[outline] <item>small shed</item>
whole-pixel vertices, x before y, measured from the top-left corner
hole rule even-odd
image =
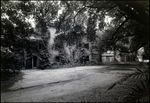
[[[114,52],[112,51],[106,51],[108,52],[104,52],[102,55],[102,62],[105,63],[110,63],[114,62]]]

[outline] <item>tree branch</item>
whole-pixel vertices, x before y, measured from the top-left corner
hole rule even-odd
[[[113,6],[109,9],[105,12],[107,12],[111,10],[116,7],[118,6],[116,5]]]
[[[122,11],[126,12],[128,16],[129,17],[133,17],[131,18],[137,21],[142,23],[143,24],[149,25],[147,24],[149,24],[149,20],[148,17],[149,19],[149,14],[145,12],[148,12],[148,10],[144,8],[144,5],[138,2],[138,3],[135,1],[127,2],[129,1],[119,1],[121,2],[117,1],[114,1],[115,4],[118,5],[119,9]],[[148,5],[148,2],[147,3]]]
[[[107,8],[107,6],[105,5],[102,7],[98,6],[94,6],[94,4],[90,5],[85,7],[92,8],[100,9],[103,8]],[[116,7],[118,6],[115,4],[111,7],[109,7],[109,9],[104,12],[107,12],[111,10]]]
[[[130,36],[135,36],[137,34],[132,35],[134,34],[128,34],[130,35],[126,35],[122,36],[109,39],[105,39],[101,41],[113,40],[118,39],[119,39]]]
[[[136,51],[142,47],[148,44],[146,43],[148,42],[145,42],[138,47],[133,50],[129,51],[123,51],[119,50],[119,52],[126,53],[131,53]]]
[[[59,23],[57,27],[58,31],[57,32],[60,30],[62,22],[65,21],[65,18],[68,11],[66,9],[66,11],[63,16],[62,19],[61,17]]]
[[[129,34],[131,35],[127,35],[119,37],[114,38],[114,39],[118,39],[113,43],[115,44],[121,39],[126,37],[135,36],[137,34],[132,35],[134,34]]]
[[[73,26],[74,28],[75,20],[76,16],[83,10],[87,7],[85,6],[79,10],[73,18],[74,22],[73,21]]]
[[[126,14],[119,10],[116,10],[121,14],[126,18],[127,18],[127,14]]]
[[[123,24],[120,25],[112,36],[112,40],[116,34],[117,34],[120,29],[129,19],[130,18],[126,18],[126,20],[121,23]]]
[[[58,33],[61,27],[62,22],[65,21],[65,17],[66,17],[68,10],[69,12],[70,7],[69,3],[67,1],[63,1],[66,3],[67,7],[67,9],[62,18],[61,17],[58,25],[57,28],[58,29],[57,31]]]

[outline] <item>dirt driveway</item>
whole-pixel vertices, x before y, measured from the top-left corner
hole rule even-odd
[[[134,72],[134,68],[133,67],[129,67],[113,66],[84,66],[80,67],[64,68],[59,69],[49,70],[22,70],[21,72],[24,74],[23,79],[16,82],[10,87],[8,92],[1,93],[1,102],[57,102],[61,101],[62,102],[66,102],[70,101],[70,102],[97,101],[97,102],[101,101],[101,96],[111,84],[122,78],[125,74],[128,74]]]

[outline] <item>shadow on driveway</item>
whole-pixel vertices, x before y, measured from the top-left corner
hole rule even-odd
[[[6,78],[2,80],[1,78],[1,93],[9,91],[9,87],[11,87],[15,82],[19,82],[18,81],[23,79],[23,75],[25,75],[21,72],[19,72],[19,74],[14,75],[16,76],[12,76],[6,79]]]

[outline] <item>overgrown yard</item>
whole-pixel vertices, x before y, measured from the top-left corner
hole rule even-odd
[[[135,70],[134,66],[128,65],[129,66],[116,65],[112,65],[106,66],[86,66],[67,68],[48,70],[22,70],[20,75],[14,78],[18,79],[13,85],[9,86],[9,88],[4,91],[1,91],[1,102],[16,102],[14,101],[21,102],[32,102],[30,101],[39,102],[37,101],[46,102],[61,102],[59,101],[68,102],[121,102],[126,101],[126,98],[131,91],[131,87],[140,81],[138,79],[134,80],[130,79],[126,81],[122,84],[121,85],[117,85],[113,88],[110,90],[106,92],[107,89],[114,83],[123,78],[125,75],[133,73]],[[1,83],[4,87],[5,84]],[[11,80],[13,80],[14,76]]]

